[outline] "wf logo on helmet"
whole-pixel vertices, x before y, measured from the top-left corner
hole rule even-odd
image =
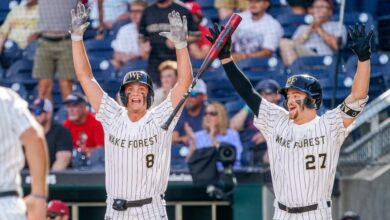
[[[294,83],[297,79],[296,77],[290,77],[289,79],[288,77],[287,84],[289,84],[290,85]]]

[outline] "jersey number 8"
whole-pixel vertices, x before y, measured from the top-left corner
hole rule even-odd
[[[146,167],[149,168],[153,167],[154,163],[154,154],[149,154],[147,155],[146,156]]]

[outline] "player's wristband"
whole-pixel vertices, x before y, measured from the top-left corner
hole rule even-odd
[[[178,49],[182,49],[187,47],[187,42],[178,42],[180,43],[175,43],[175,48]]]
[[[47,201],[47,197],[43,195],[35,194],[30,194],[31,197],[35,199],[39,199],[42,200]]]
[[[83,36],[82,35],[78,35],[72,34],[71,37],[72,41],[82,41],[83,40]]]

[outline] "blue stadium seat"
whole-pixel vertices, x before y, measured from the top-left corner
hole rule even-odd
[[[250,79],[253,84],[255,84],[259,81],[270,78],[280,82],[284,83],[284,79],[286,78],[284,74],[284,66],[280,59],[273,57],[268,57],[266,58],[254,58],[241,60],[237,62],[238,65],[249,79]]]
[[[107,59],[111,59],[113,55],[113,50],[111,46],[112,38],[106,37],[108,38],[106,38],[102,40],[93,40],[95,39],[85,41],[85,47],[89,57],[91,58],[98,59],[102,59],[100,60]]]
[[[21,83],[25,85],[25,86],[32,87],[37,83],[35,79],[32,78],[32,76],[33,62],[29,60],[25,59],[20,59],[11,65],[11,67],[7,70],[6,75],[6,81],[15,82]]]
[[[202,7],[200,8],[214,7],[214,0],[198,0],[195,2],[200,3],[198,4]]]
[[[175,169],[176,170],[180,169],[184,169],[187,167],[187,163],[185,159],[185,156],[182,156],[181,151],[186,151],[186,149],[184,149],[189,147],[181,144],[176,144],[171,147],[171,169]]]
[[[210,67],[202,74],[201,79],[205,81],[207,83],[209,81],[221,79],[227,79],[226,75],[225,74],[223,67],[215,68]],[[195,75],[198,72],[194,72]]]
[[[100,85],[102,88],[110,97],[115,98],[116,96],[116,94],[119,90],[121,84],[121,80],[106,80],[108,81],[104,81],[100,82]]]
[[[233,101],[238,99],[238,95],[232,85],[228,79],[218,79],[214,80],[211,80],[207,82],[207,91],[208,99],[212,101],[217,101],[223,103],[230,101]]]
[[[344,21],[344,25],[347,27],[355,24],[358,22],[367,24],[366,25],[366,31],[367,31],[371,30],[371,26],[372,27],[376,28],[374,20],[371,14],[366,13],[362,12],[345,12]],[[339,14],[336,14],[330,18],[333,21],[338,21],[339,19]]]
[[[64,124],[62,123],[67,119],[68,115],[67,113],[67,109],[65,105],[61,105],[55,113],[53,117],[54,121],[60,124]]]
[[[133,60],[126,63],[120,70],[117,77],[122,78],[127,72],[137,70],[146,70],[147,66],[147,62],[146,60],[138,59],[137,60]]]
[[[23,50],[22,54],[23,58],[30,60],[32,60],[33,61],[35,56],[35,52],[37,47],[37,41],[32,41],[34,42],[29,43],[27,47]]]
[[[16,42],[10,40],[6,40],[3,46],[3,50],[1,54],[0,59],[1,65],[5,68],[9,68],[14,62],[20,58],[22,54],[22,50],[19,47]]]
[[[290,7],[288,5],[286,1],[287,0],[271,0],[271,6],[268,10],[267,12],[274,17],[276,17],[281,14],[291,13]]]
[[[315,77],[320,78],[326,78],[333,75],[335,68],[336,61],[335,57],[331,56],[309,56],[307,57],[300,57],[295,60],[290,67],[290,71],[287,73],[292,75],[299,74],[307,73]]]
[[[339,75],[338,76],[337,84],[336,97],[335,106],[341,104],[350,93],[351,91],[351,85],[353,78],[350,78],[352,77],[341,74]],[[323,91],[323,103],[325,107],[329,109],[332,107],[331,104],[333,96],[334,81],[334,77],[328,78],[322,78],[320,81]]]
[[[94,77],[99,81],[110,79],[114,77],[115,72],[114,68],[110,62],[109,60],[91,59],[90,58],[90,63]]]
[[[293,35],[295,31],[300,25],[307,24],[311,23],[312,19],[312,16],[310,15],[297,15],[289,13],[285,13],[287,14],[281,14],[276,17],[276,18],[280,23],[283,28],[284,32],[284,37],[287,38],[291,38]]]
[[[216,8],[212,7],[208,7],[206,8],[202,8],[202,12],[204,17],[213,22],[217,22],[219,20],[218,16],[218,12]]]
[[[228,114],[229,118],[231,118],[238,112],[242,109],[245,104],[245,102],[240,98],[241,99],[226,102],[225,105],[226,110]]]
[[[10,86],[10,88],[19,94],[23,99],[27,99],[29,93],[28,92],[26,88],[23,84],[19,83],[12,83]]]

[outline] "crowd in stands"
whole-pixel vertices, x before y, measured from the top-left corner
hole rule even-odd
[[[177,80],[177,68],[174,45],[158,33],[169,30],[168,13],[174,10],[187,17],[189,48],[195,74],[212,45],[206,38],[214,22],[224,24],[235,11],[244,18],[232,37],[233,57],[256,85],[256,90],[269,101],[283,106],[283,101],[277,91],[300,58],[330,56],[331,62],[338,50],[347,51],[348,40],[346,26],[342,27],[340,35],[337,17],[339,4],[331,0],[287,0],[288,5],[282,5],[279,0],[250,0],[246,1],[232,0],[188,1],[158,0],[154,2],[143,0],[90,0],[83,2],[91,7],[91,24],[85,35],[86,52],[91,60],[91,66],[96,78],[109,95],[115,97],[123,76],[128,70],[145,69],[152,78],[155,87],[153,108],[162,102]],[[27,0],[17,2],[9,11],[0,28],[0,77],[3,85],[12,87],[31,103],[30,109],[38,121],[44,128],[49,146],[51,170],[56,171],[72,168],[81,169],[102,169],[104,165],[104,138],[102,126],[96,119],[75,78],[71,49],[71,40],[68,32],[71,18],[70,10],[76,7],[77,0]],[[268,163],[265,139],[253,125],[253,114],[233,90],[218,62],[214,62],[190,94],[173,134],[172,167],[185,167],[185,163],[196,149],[207,147],[217,147],[223,142],[235,146],[238,152],[235,167],[260,165]],[[375,10],[371,8],[366,17],[356,16],[355,22],[365,22],[369,25],[375,15]],[[363,2],[348,6],[348,11],[363,12]],[[333,72],[334,66],[324,57],[321,67]],[[346,79],[347,74],[341,73],[342,80]],[[283,20],[287,15],[291,23]],[[323,78],[331,81],[327,74]],[[378,1],[369,1],[375,5]],[[326,103],[326,109],[331,107]]]

